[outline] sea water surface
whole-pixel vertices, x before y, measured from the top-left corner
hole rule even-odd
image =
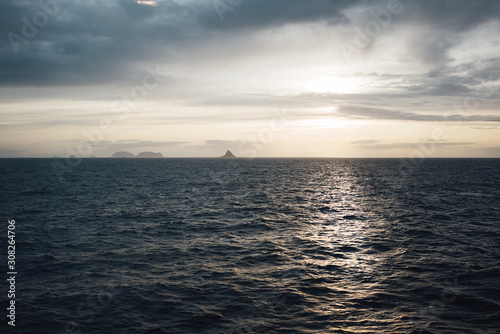
[[[0,170],[3,236],[0,241],[6,257],[7,219],[16,219],[16,328],[9,327],[4,314],[1,323],[2,333],[367,333],[500,333],[500,159],[428,159],[409,165],[395,159],[82,159],[57,176],[52,167],[55,162],[66,165],[65,159],[0,159]],[[2,278],[0,301],[7,306],[7,284]],[[2,264],[2,272],[6,272],[6,260]]]

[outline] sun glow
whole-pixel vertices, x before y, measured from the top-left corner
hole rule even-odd
[[[155,1],[143,0],[136,0],[135,2],[138,4],[144,5],[153,6],[157,7],[158,5],[159,4]]]
[[[344,94],[355,93],[360,89],[361,84],[357,78],[338,77],[332,76],[323,76],[325,77],[320,77],[308,82],[306,86],[309,91],[323,93],[331,93]]]

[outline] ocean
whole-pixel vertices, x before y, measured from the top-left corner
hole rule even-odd
[[[500,333],[500,159],[431,159],[408,161],[389,159],[97,159],[80,160],[69,165],[65,159],[0,159],[2,218],[4,222],[0,245],[3,250],[1,295],[2,309],[1,333],[8,333],[406,333]],[[15,327],[9,324],[7,266],[8,220],[15,220]],[[53,171],[57,164],[65,166],[64,173]]]

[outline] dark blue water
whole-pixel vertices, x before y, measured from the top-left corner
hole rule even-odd
[[[55,162],[67,165],[64,159],[0,159],[2,218],[1,247],[6,261],[1,261],[2,273],[6,272],[7,218],[16,220],[16,311],[16,328],[8,327],[6,318],[7,288],[4,274],[0,293],[3,312],[0,332],[10,333],[492,333],[500,332],[500,159],[428,159],[409,166],[396,159],[98,159],[85,159],[57,176],[51,166]]]

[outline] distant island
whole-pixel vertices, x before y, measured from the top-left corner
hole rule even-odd
[[[146,152],[142,152],[137,155],[136,158],[164,158],[164,157],[161,153],[157,153],[148,151]]]
[[[140,154],[135,155],[129,152],[124,151],[120,151],[115,153],[110,157],[115,158],[164,158],[164,157],[161,153],[149,152],[151,151],[143,152],[138,153]]]
[[[236,158],[236,156],[234,156],[234,155],[230,150],[226,150],[228,151],[224,154],[226,155],[221,156],[221,158]]]
[[[111,157],[112,158],[164,158],[164,156],[160,153],[148,151],[138,153],[140,154],[135,155],[132,153],[125,151],[119,151],[114,153]],[[238,158],[229,150],[228,149],[224,155],[219,157],[220,158]]]
[[[134,158],[135,156],[135,155],[129,152],[121,151],[117,152],[116,152],[110,157],[115,158]]]

